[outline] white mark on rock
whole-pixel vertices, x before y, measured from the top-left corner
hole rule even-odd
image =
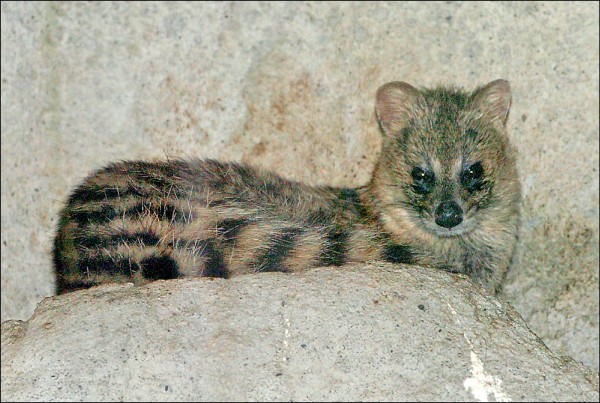
[[[452,306],[448,303],[447,304],[451,310],[452,313],[455,317],[457,314],[457,313]],[[458,321],[458,322],[460,326],[460,321]]]
[[[283,343],[287,351],[287,349],[289,345],[288,339],[290,338],[290,322],[289,318],[284,318],[285,322],[284,338]],[[289,361],[289,357],[285,356],[281,359],[285,362]]]
[[[492,393],[496,402],[511,402],[512,400],[509,396],[502,391],[502,380],[499,378],[486,373],[482,362],[475,352],[471,342],[464,332],[463,336],[469,345],[470,349],[470,353],[472,370],[472,376],[465,379],[463,385],[466,391],[470,391],[475,399],[481,402],[488,402],[488,396]],[[462,327],[460,320],[456,311],[449,303],[447,303],[452,313],[456,318],[458,325]]]
[[[484,369],[483,364],[475,352],[471,350],[472,377],[466,378],[463,384],[466,391],[470,391],[475,399],[481,402],[488,402],[488,395],[492,393],[496,402],[509,402],[513,400],[503,392],[501,387],[502,381],[497,377],[487,374]]]
[[[285,346],[288,346],[288,340],[290,336],[290,330],[289,332],[290,326],[290,322],[288,318],[285,318],[285,325],[286,327],[284,331],[284,340],[283,342]]]

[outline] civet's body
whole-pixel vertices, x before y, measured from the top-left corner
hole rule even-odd
[[[355,189],[312,187],[242,165],[200,159],[153,162],[134,161],[111,164],[88,177],[71,195],[61,215],[54,248],[58,293],[113,281],[144,281],[191,276],[213,276],[224,277],[264,271],[297,271],[312,267],[378,260],[420,264],[468,274],[475,280],[493,289],[497,287],[510,261],[517,232],[519,189],[513,153],[508,142],[505,125],[510,103],[510,87],[506,81],[498,80],[471,93],[442,88],[420,91],[405,83],[395,82],[384,85],[377,93],[376,110],[384,139],[381,155],[368,186]]]

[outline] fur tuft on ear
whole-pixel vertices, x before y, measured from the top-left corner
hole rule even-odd
[[[508,117],[512,96],[509,82],[505,80],[500,79],[491,82],[488,84],[476,90],[473,95],[473,104],[475,108],[479,110],[495,125],[500,128],[503,128]]]
[[[402,82],[390,82],[380,87],[377,92],[375,109],[378,120],[386,136],[392,136],[398,133],[408,124],[412,110],[414,110],[414,106],[420,94],[418,90],[409,84]]]

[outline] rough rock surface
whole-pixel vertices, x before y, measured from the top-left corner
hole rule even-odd
[[[298,274],[264,273],[230,279],[194,279],[157,282],[144,287],[109,285],[44,300],[27,322],[9,321],[2,324],[2,401],[55,400],[132,400],[141,401],[192,400],[215,401],[263,400],[294,401],[356,401],[360,400],[413,401],[598,401],[598,375],[572,359],[555,355],[529,329],[519,314],[508,304],[495,299],[466,278],[431,269],[383,264],[339,269],[317,269]]]
[[[498,78],[510,80],[514,94],[509,126],[512,139],[519,151],[519,167],[523,188],[523,224],[515,264],[504,284],[504,294],[551,349],[598,369],[599,191],[598,179],[599,131],[599,6],[597,2],[386,2],[332,3],[282,2],[1,2],[1,90],[1,319],[27,319],[38,302],[54,292],[49,252],[58,211],[70,190],[91,171],[112,160],[194,155],[252,163],[307,182],[351,186],[366,182],[378,153],[379,138],[373,112],[375,90],[386,81],[403,80],[419,86],[454,84],[471,88]]]

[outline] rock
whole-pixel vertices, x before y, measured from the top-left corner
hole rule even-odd
[[[339,401],[357,400],[478,401],[557,400],[598,401],[598,375],[580,363],[553,354],[508,303],[498,300],[465,277],[418,267],[377,264],[336,269],[317,269],[297,274],[265,273],[229,279],[187,279],[156,282],[143,287],[128,285],[109,285],[44,299],[27,322],[9,320],[2,324],[2,400],[136,400],[140,401],[187,400],[218,401],[244,400]]]

